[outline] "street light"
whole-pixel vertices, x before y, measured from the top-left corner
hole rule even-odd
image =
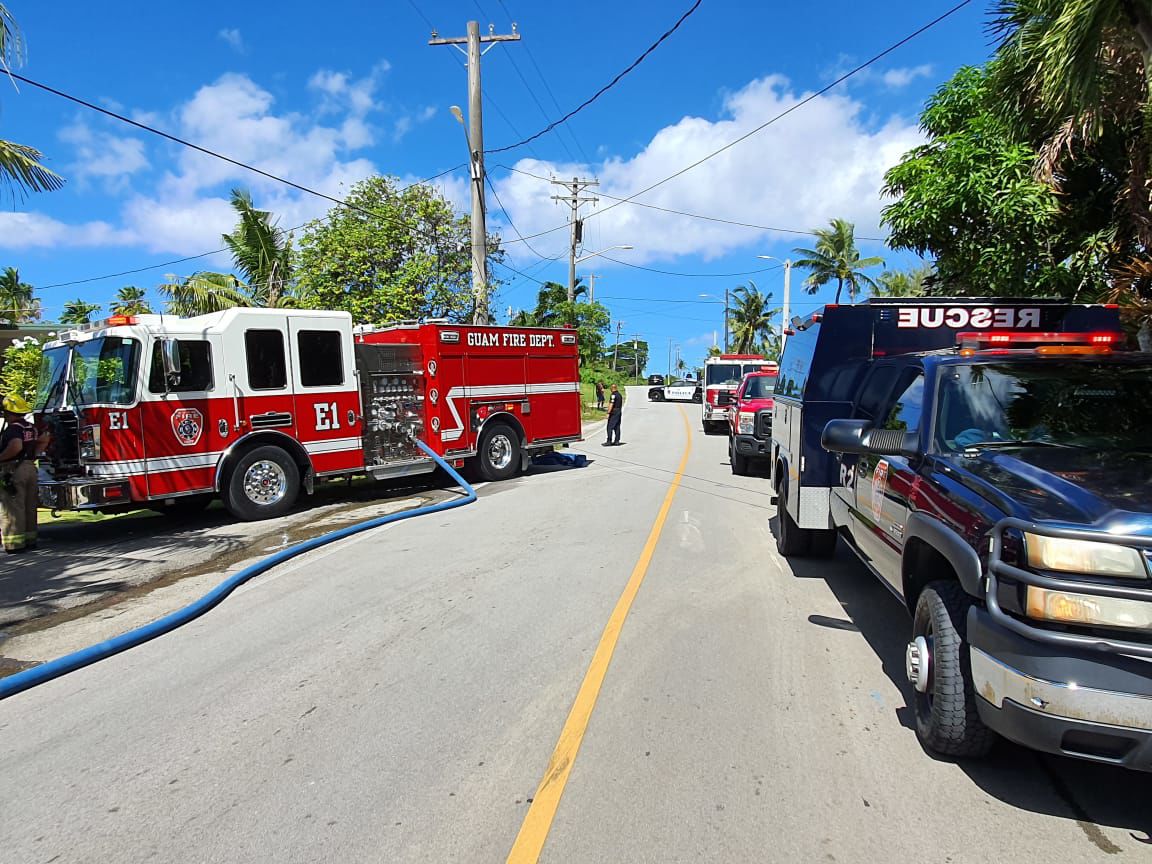
[[[575,259],[575,263],[580,263],[594,257],[600,256],[610,251],[617,250],[631,250],[635,247],[631,245],[614,245],[599,251],[585,255]]]
[[[726,354],[729,350],[729,301],[730,291],[726,288],[723,302],[725,307],[724,314],[724,350]],[[705,298],[712,298],[713,295],[701,293],[698,297]],[[719,298],[715,298],[714,302],[721,302]]]
[[[785,259],[781,262],[784,268],[784,291],[782,311],[781,346],[783,345],[784,335],[784,330],[787,328],[789,319],[790,293],[790,275],[792,263],[789,259]],[[764,260],[774,260],[781,261],[781,259],[768,255],[757,255],[758,258]]]

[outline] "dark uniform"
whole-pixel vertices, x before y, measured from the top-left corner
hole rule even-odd
[[[622,407],[622,395],[617,391],[611,393],[607,427],[607,445],[620,444],[620,438]]]
[[[0,534],[5,552],[13,553],[36,547],[37,537],[38,476],[35,464],[37,437],[35,426],[25,420],[9,419],[0,437],[0,454],[7,449],[12,441],[21,441],[22,448],[18,455],[0,463]]]

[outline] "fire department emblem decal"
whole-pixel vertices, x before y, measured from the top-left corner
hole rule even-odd
[[[195,446],[200,439],[203,429],[203,418],[201,412],[195,409],[184,408],[174,412],[171,419],[173,430],[179,442],[185,446]]]
[[[883,505],[887,490],[889,463],[885,460],[879,460],[874,471],[871,499],[871,508],[874,516],[878,521],[881,517]]]

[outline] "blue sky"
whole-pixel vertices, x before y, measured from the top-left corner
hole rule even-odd
[[[8,0],[28,42],[27,76],[338,197],[342,187],[376,171],[412,181],[433,175],[465,159],[463,138],[448,106],[466,103],[466,75],[454,48],[428,46],[428,19],[446,36],[462,35],[470,18],[507,33],[514,19],[524,40],[495,47],[483,60],[486,147],[520,141],[581,102],[628,64],[691,4],[690,0],[562,3],[519,0],[392,0],[370,5],[343,0],[269,9],[236,2],[70,4],[66,14],[51,4]],[[520,233],[531,234],[563,225],[567,214],[549,199],[553,187],[526,174],[599,177],[603,193],[623,198],[678,170],[753,128],[954,5],[950,2],[745,3],[705,0],[695,14],[636,70],[566,125],[528,146],[489,158],[490,178]],[[287,228],[324,214],[330,204],[105,118],[32,87],[0,84],[0,136],[38,147],[69,183],[59,192],[0,201],[0,266],[18,266],[25,281],[40,287],[148,266],[220,248],[219,234],[232,226],[227,192],[241,184]],[[861,237],[881,237],[879,185],[883,171],[920,140],[915,123],[925,98],[959,66],[987,59],[986,4],[978,0],[869,69],[734,148],[638,199],[657,206],[783,229],[808,230],[838,216],[853,219]],[[605,200],[586,209],[585,252],[632,244],[610,256],[653,272],[596,257],[579,267],[581,275],[597,273],[596,292],[630,334],[649,339],[657,367],[672,339],[690,362],[701,357],[722,325],[722,306],[712,299],[749,279],[781,300],[781,271],[756,255],[787,256],[810,237],[720,224]],[[225,257],[211,257],[137,274],[39,291],[49,318],[71,297],[105,304],[125,283],[151,289],[168,274],[228,268]],[[509,265],[535,278],[567,281],[565,253],[565,229],[510,246]],[[537,284],[505,268],[495,309],[532,306]],[[460,208],[467,207],[467,176],[461,171],[438,182]],[[862,239],[862,254],[880,254],[894,267],[916,260]],[[805,294],[793,272],[793,314],[831,298]],[[489,196],[490,226],[512,241],[517,236]]]

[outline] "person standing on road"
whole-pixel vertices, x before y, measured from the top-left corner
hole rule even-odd
[[[0,537],[6,553],[17,553],[36,548],[37,538],[37,472],[34,464],[38,447],[36,427],[25,418],[32,410],[21,396],[13,394],[3,398],[1,405],[6,426],[0,436]]]
[[[603,382],[597,380],[595,384],[596,408],[603,411],[605,402],[605,392]]]
[[[607,439],[604,446],[615,446],[620,444],[622,404],[623,399],[616,384],[612,384],[607,426]]]

